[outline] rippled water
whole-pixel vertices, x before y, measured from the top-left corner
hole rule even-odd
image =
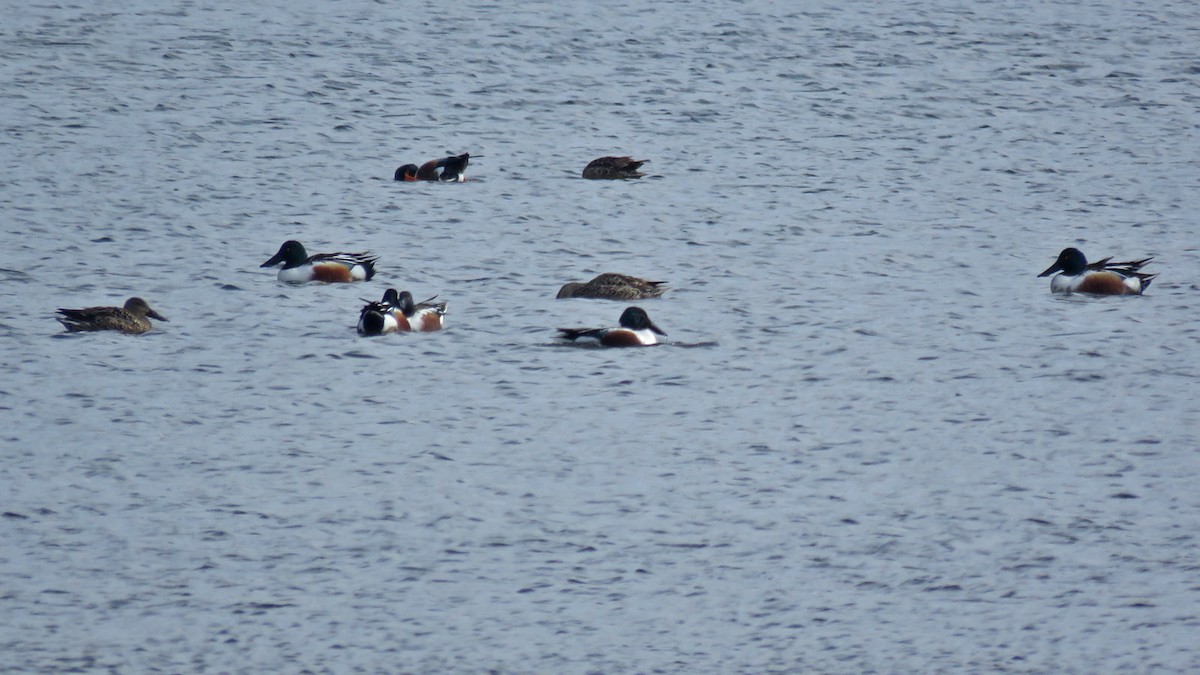
[[[334,672],[1182,672],[1199,670],[1200,395],[1200,249],[1196,242],[1200,11],[1194,3],[712,3],[616,1],[596,7],[550,3],[402,6],[374,3],[137,3],[10,6],[0,31],[3,131],[0,141],[0,331],[6,350],[0,380],[4,459],[0,467],[0,669],[33,671]],[[670,335],[665,347],[594,351],[555,345],[555,326],[612,325],[623,304],[553,298],[558,286],[605,270],[669,280],[674,290],[642,305]],[[1037,274],[1072,244],[1093,257],[1152,257],[1157,279],[1143,298],[1054,297]],[[257,266],[291,237],[318,251],[373,249],[383,260],[369,284],[287,287]],[[362,340],[353,331],[359,305],[391,285],[451,303],[445,332]],[[147,336],[61,333],[53,308],[118,303],[136,293],[171,319]],[[394,184],[396,165],[471,151],[468,184]],[[627,184],[578,180],[584,163],[606,153],[650,158],[648,178]]]

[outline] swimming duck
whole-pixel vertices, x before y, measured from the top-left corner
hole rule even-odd
[[[470,159],[470,153],[465,153],[457,156],[450,156],[427,161],[419,167],[414,164],[406,164],[398,167],[394,175],[394,181],[431,181],[462,182],[466,181],[465,172]],[[443,169],[440,175],[438,169]]]
[[[368,302],[361,311],[358,326],[358,332],[363,335],[378,335],[396,332],[429,332],[439,330],[443,327],[443,318],[446,311],[447,303],[432,303],[436,296],[420,303],[414,303],[412,295],[407,291],[397,293],[396,289],[390,288],[385,292],[380,302]]]
[[[633,160],[630,156],[620,157],[605,156],[591,161],[582,172],[582,177],[586,179],[622,179],[639,178],[645,175],[637,170],[650,160]]]
[[[657,341],[655,333],[665,336],[667,335],[652,322],[645,311],[637,307],[628,307],[620,316],[619,327],[594,329],[580,328],[559,328],[561,338],[572,341],[584,341],[608,347],[627,347],[656,345]]]
[[[663,287],[667,282],[661,281],[651,281],[618,273],[602,273],[586,283],[572,282],[563,285],[556,297],[557,299],[572,298],[590,298],[620,300],[631,300],[655,298],[664,294],[667,289]]]
[[[298,241],[290,240],[283,244],[277,253],[259,267],[265,268],[284,263],[277,276],[279,281],[294,283],[317,281],[330,283],[371,280],[375,272],[374,266],[379,258],[367,252],[355,253],[328,253],[309,256],[303,246]]]
[[[1054,264],[1037,276],[1045,277],[1057,272],[1062,272],[1052,278],[1051,291],[1057,293],[1071,293],[1075,292],[1110,295],[1141,294],[1158,275],[1142,273],[1138,271],[1153,258],[1148,258],[1124,262],[1111,262],[1111,257],[1089,264],[1083,253],[1074,247],[1062,250]]]
[[[169,320],[151,308],[146,301],[139,297],[132,297],[127,300],[122,308],[114,307],[92,307],[80,309],[69,309],[61,308],[56,311],[63,316],[55,317],[71,332],[109,330],[114,330],[129,334],[140,334],[151,330],[153,326],[147,317],[151,317],[164,322]]]

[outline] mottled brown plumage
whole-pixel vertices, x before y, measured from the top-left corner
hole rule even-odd
[[[639,178],[645,175],[637,170],[649,160],[635,160],[628,156],[622,157],[605,156],[592,161],[583,169],[582,177],[586,179],[622,179]]]
[[[618,273],[603,273],[585,283],[573,282],[563,285],[557,295],[557,299],[572,298],[587,298],[621,300],[630,300],[656,298],[666,293],[665,281],[651,281]]]
[[[80,309],[58,309],[59,317],[55,317],[71,332],[109,330],[114,330],[129,334],[139,334],[151,330],[153,326],[147,317],[152,317],[161,321],[168,321],[165,317],[156,312],[140,297],[132,297],[125,303],[123,308],[113,307],[92,307]]]

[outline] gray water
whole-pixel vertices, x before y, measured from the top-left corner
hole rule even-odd
[[[628,2],[590,3],[160,3],[9,5],[0,28],[0,335],[5,349],[0,374],[0,670],[34,672],[1007,672],[1024,673],[1183,672],[1200,670],[1200,442],[1199,207],[1200,6],[1193,3]],[[559,286],[606,270],[668,280],[674,290],[642,305],[669,335],[667,345],[637,351],[558,346],[554,327],[614,325],[622,303],[552,299]],[[1059,297],[1037,275],[1067,245],[1094,257],[1153,257],[1158,278],[1143,297]],[[284,286],[259,265],[291,237],[315,251],[374,250],[380,274],[368,284]],[[359,306],[391,286],[450,302],[445,332],[362,339],[354,331]],[[145,336],[62,333],[54,308],[118,303],[139,294],[171,320]],[[475,156],[464,185],[392,182],[396,165],[463,151]],[[587,160],[609,153],[651,159],[646,179],[613,183],[577,179]]]

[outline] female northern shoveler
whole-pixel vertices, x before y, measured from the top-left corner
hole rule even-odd
[[[1083,253],[1076,248],[1066,248],[1059,255],[1055,263],[1037,276],[1042,277],[1050,275],[1057,271],[1061,273],[1053,277],[1051,284],[1052,293],[1071,293],[1075,292],[1110,295],[1141,294],[1158,274],[1148,274],[1139,272],[1140,268],[1153,259],[1151,258],[1122,262],[1111,263],[1111,257],[1089,264]]]
[[[667,335],[652,322],[645,311],[637,307],[629,307],[620,316],[618,328],[587,329],[583,328],[559,328],[561,338],[573,341],[582,340],[608,347],[622,347],[645,346],[658,344],[654,333],[665,336]]]
[[[586,179],[620,179],[639,178],[645,175],[637,170],[650,160],[635,160],[628,156],[622,157],[613,157],[608,156],[595,159],[588,164],[583,171],[582,177]]]
[[[358,326],[358,332],[363,335],[378,335],[396,332],[429,332],[439,330],[443,327],[443,317],[446,311],[447,303],[431,303],[437,297],[415,304],[412,295],[408,291],[397,293],[396,289],[388,289],[380,302],[368,302],[361,311]]]
[[[571,282],[563,285],[556,297],[557,299],[572,298],[591,298],[621,300],[634,300],[660,297],[668,290],[663,287],[667,282],[663,281],[652,281],[616,273],[603,273],[585,283]]]
[[[470,153],[465,153],[460,155],[444,157],[439,159],[430,160],[419,167],[413,164],[406,164],[398,167],[394,175],[394,181],[433,181],[462,182],[466,181],[465,172],[470,159]],[[441,175],[438,174],[438,169],[442,169]]]
[[[71,332],[109,330],[115,330],[129,334],[139,334],[152,330],[152,325],[147,316],[162,321],[169,320],[154,310],[140,297],[132,297],[126,301],[123,308],[113,307],[92,307],[80,309],[57,309],[62,316],[56,318]]]
[[[371,280],[375,272],[374,266],[378,258],[366,252],[356,253],[333,253],[308,256],[303,246],[295,240],[289,240],[283,244],[277,253],[259,267],[270,267],[283,262],[283,267],[276,276],[280,282],[301,283],[312,281],[318,281],[330,283]]]

